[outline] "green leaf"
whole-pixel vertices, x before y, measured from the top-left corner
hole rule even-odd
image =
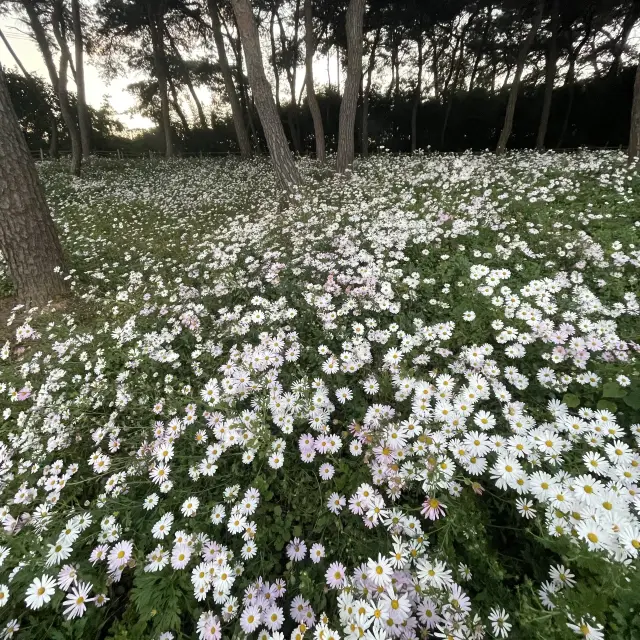
[[[274,514],[276,517],[280,517],[282,513],[282,510],[280,506],[278,505],[276,505],[273,510]]]
[[[617,405],[613,402],[605,399],[601,399],[597,405],[598,410],[607,410],[613,413],[617,412]]]
[[[629,406],[635,409],[640,409],[640,390],[635,390],[625,396],[623,401]]]
[[[568,393],[563,396],[563,402],[570,408],[574,408],[579,406],[580,402],[580,397],[572,393]]]
[[[603,385],[603,397],[608,398],[621,398],[627,395],[627,391],[620,386],[617,382],[609,382]]]

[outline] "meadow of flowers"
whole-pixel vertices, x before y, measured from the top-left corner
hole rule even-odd
[[[347,179],[301,160],[306,183],[294,197],[281,193],[265,161],[94,162],[77,181],[52,163],[40,169],[71,265],[72,301],[45,309],[15,309],[2,331],[0,389],[0,638],[149,640],[242,638],[338,640],[527,638],[640,639],[640,364],[640,221],[637,171],[615,152],[583,152],[571,155],[519,153],[499,159],[491,155],[379,156],[359,164]]]

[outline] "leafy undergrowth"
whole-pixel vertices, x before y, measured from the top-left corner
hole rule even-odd
[[[492,155],[377,157],[359,164],[348,180],[302,162],[307,184],[293,198],[280,193],[264,161],[93,162],[79,181],[71,178],[56,164],[42,164],[42,176],[70,262],[74,300],[65,307],[18,311],[9,321],[10,338],[1,350],[0,497],[0,614],[6,620],[2,638],[302,638],[602,638],[640,637],[638,558],[640,547],[640,379],[638,372],[640,229],[636,203],[639,181],[620,153],[581,153],[570,155],[519,153],[500,160]]]

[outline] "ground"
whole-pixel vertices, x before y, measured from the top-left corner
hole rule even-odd
[[[93,161],[76,180],[53,162],[39,167],[68,258],[73,297],[65,306],[3,314],[0,445],[0,509],[5,531],[0,540],[0,611],[23,638],[163,638],[299,637],[332,638],[436,637],[630,638],[640,634],[640,620],[632,604],[639,585],[640,378],[638,371],[640,232],[638,172],[617,152],[519,153],[496,159],[492,154],[379,156],[358,163],[347,178],[302,159],[304,185],[291,197],[278,188],[266,160]],[[0,274],[0,289],[10,295],[10,282]]]

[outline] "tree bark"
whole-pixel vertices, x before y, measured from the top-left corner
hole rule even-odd
[[[80,8],[80,0],[72,0],[71,5],[74,37],[75,55],[75,74],[78,115],[82,154],[85,161],[89,158],[91,150],[91,125],[90,116],[86,101],[86,97],[84,71],[84,48]]]
[[[634,88],[632,109],[631,116],[630,137],[629,142],[628,155],[629,161],[636,159],[640,154],[640,65],[639,63],[636,69]]]
[[[324,131],[321,110],[315,93],[313,73],[313,60],[315,52],[315,39],[313,29],[312,0],[304,0],[305,36],[305,70],[307,98],[314,125],[316,148],[316,158],[321,163],[326,162],[326,155]]]
[[[339,115],[339,133],[337,159],[337,171],[343,174],[354,161],[354,134],[358,92],[362,70],[363,30],[365,0],[350,0],[346,16],[347,50],[347,75]]]
[[[69,132],[72,152],[71,159],[71,171],[74,176],[81,176],[82,147],[80,135],[70,103],[68,93],[68,67],[71,60],[71,56],[67,42],[64,21],[62,0],[56,0],[53,6],[52,23],[54,34],[60,48],[60,56],[58,76],[58,93],[62,115]]]
[[[372,75],[375,68],[375,58],[376,52],[381,36],[381,29],[377,28],[369,57],[366,75],[367,76],[366,83],[363,93],[362,124],[361,127],[361,153],[364,158],[368,157],[369,146],[368,131],[368,120],[369,104],[372,81]]]
[[[418,51],[418,74],[416,88],[412,110],[411,123],[411,151],[415,153],[417,146],[417,123],[418,111],[421,103],[422,95],[422,77],[424,61],[423,51],[422,50],[423,44],[422,31],[417,39]]]
[[[0,250],[4,256],[19,299],[29,305],[42,305],[54,298],[68,293],[68,287],[63,275],[64,258],[62,249],[46,203],[43,189],[39,181],[37,171],[9,98],[2,69],[0,67]]]
[[[212,28],[215,42],[218,54],[218,60],[224,81],[228,99],[230,103],[236,136],[242,158],[247,159],[251,157],[252,153],[249,137],[244,119],[242,108],[237,94],[227,56],[223,37],[220,19],[218,13],[218,8],[216,0],[208,0],[208,8],[212,23]]]
[[[526,59],[541,23],[544,9],[544,0],[539,0],[529,33],[518,55],[516,70],[514,79],[510,90],[504,122],[496,150],[497,155],[504,154],[511,132],[520,83]]]
[[[147,5],[148,9],[148,18],[153,50],[153,56],[155,72],[158,83],[161,106],[161,114],[162,130],[165,141],[165,157],[170,158],[174,156],[168,94],[168,79],[167,64],[164,46],[164,20],[162,3],[155,8],[150,1]]]
[[[536,146],[537,150],[543,150],[545,146],[545,141],[549,122],[558,57],[557,39],[559,23],[559,0],[553,0],[550,26],[551,32],[547,57],[547,61],[545,77],[545,87],[542,111],[537,135]]]
[[[263,64],[258,29],[249,0],[231,0],[246,60],[248,77],[277,178],[283,187],[291,191],[300,181],[300,176],[294,160],[290,152],[286,138],[269,83],[266,77]]]

